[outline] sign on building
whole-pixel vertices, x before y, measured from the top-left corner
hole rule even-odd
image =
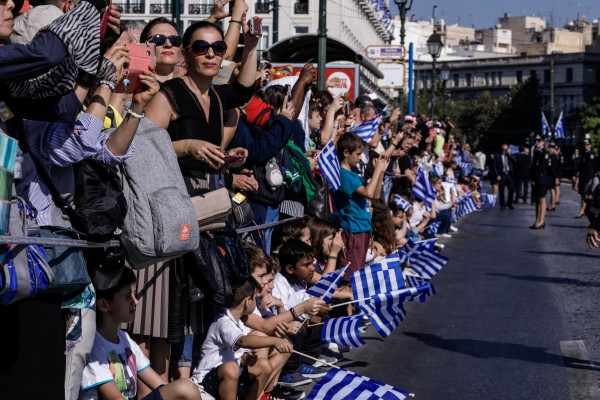
[[[405,55],[405,48],[400,45],[373,45],[367,47],[366,52],[367,58],[372,59],[404,59]]]
[[[377,64],[377,68],[384,74],[384,78],[377,80],[377,87],[384,89],[399,89],[404,87],[405,77],[405,64],[402,62],[381,62]]]

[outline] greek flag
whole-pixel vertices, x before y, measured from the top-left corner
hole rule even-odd
[[[403,307],[404,302],[418,298],[419,294],[429,290],[428,286],[421,286],[417,288],[409,288],[392,291],[375,295],[363,303],[359,303],[358,307],[366,314],[377,331],[384,339],[389,336],[394,329],[400,324],[405,317],[406,313]]]
[[[437,240],[436,238],[431,238],[433,239],[429,239],[418,241],[414,241],[421,246],[423,246],[433,251]]]
[[[340,186],[340,164],[333,140],[326,144],[317,156],[318,164],[323,174],[331,186],[334,193]]]
[[[421,200],[423,200],[429,207],[437,196],[437,192],[433,186],[430,182],[427,175],[423,170],[419,170],[415,183],[412,190],[412,194]]]
[[[438,222],[432,222],[429,226],[426,232],[427,235],[434,235],[436,234],[438,229],[441,224],[441,221],[436,221]]]
[[[403,212],[408,212],[411,208],[412,210],[412,206],[409,202],[399,195],[396,194],[394,197],[394,203],[399,206],[405,211]]]
[[[361,270],[354,272],[351,276],[352,289],[355,300],[369,298],[374,295],[400,289],[405,287],[404,279],[399,253],[395,252],[378,263],[368,266]]]
[[[348,131],[356,133],[362,139],[366,142],[369,142],[374,135],[381,121],[382,117],[385,112],[381,112],[381,113],[371,120],[365,121],[359,125],[353,127],[348,129]]]
[[[349,317],[331,318],[325,322],[322,331],[322,340],[326,342],[331,342],[352,347],[359,347],[366,344],[360,336],[359,325],[364,317],[363,315],[354,315]]]
[[[437,176],[442,177],[444,173],[444,167],[442,162],[437,162],[433,168],[433,170],[432,170]]]
[[[495,207],[497,198],[495,195],[486,193],[481,193],[480,197],[482,202],[482,207],[491,208]]]
[[[550,135],[551,131],[550,127],[544,113],[542,111],[542,120],[541,122],[542,126],[541,130],[542,132],[542,136],[544,136],[545,137]]]
[[[477,207],[471,193],[465,193],[458,198],[458,205],[456,215],[458,219],[462,218],[464,216],[469,214],[477,209]]]
[[[457,185],[456,184],[457,182],[456,178],[448,177],[446,177],[445,180],[447,182],[451,184]]]
[[[448,262],[448,258],[441,255],[412,241],[408,241],[403,247],[402,250],[410,264],[410,268],[414,270],[419,276],[431,278]]]
[[[368,400],[404,400],[410,394],[386,384],[371,379],[341,368],[332,368],[327,373],[320,381],[316,383],[306,400],[320,400],[324,399],[333,400],[361,399]]]
[[[313,286],[306,291],[306,294],[316,297],[321,297],[328,304],[331,300],[332,296],[336,289],[340,281],[344,275],[349,266],[348,264],[346,267],[342,268],[330,273],[323,275],[321,279]]]
[[[563,112],[561,112],[555,127],[555,138],[565,138],[565,133],[563,119]]]
[[[417,300],[421,302],[425,302],[426,297],[435,295],[436,293],[430,279],[414,275],[405,274],[406,280],[410,287],[415,288],[423,286],[427,286],[429,288],[419,295],[415,296],[414,300]]]

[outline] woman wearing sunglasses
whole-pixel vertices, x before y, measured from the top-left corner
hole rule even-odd
[[[227,46],[223,39],[223,32],[218,26],[206,21],[194,23],[186,31],[182,39],[184,60],[187,65],[187,73],[184,77],[173,79],[163,84],[159,93],[148,106],[146,114],[150,120],[169,131],[183,176],[187,183],[194,187],[206,189],[207,176],[224,166],[224,156],[221,149],[228,144],[222,142],[222,111],[242,106],[251,99],[255,79],[257,60],[256,46],[261,33],[250,35],[247,21],[232,20],[230,24],[241,24],[244,34],[244,48],[240,72],[234,84],[211,87],[212,79],[219,71]],[[245,149],[234,149],[229,153],[246,155]],[[243,159],[236,164],[241,165]]]
[[[151,21],[145,26],[140,35],[140,43],[154,43],[156,46],[156,67],[155,71],[158,81],[162,83],[173,78],[173,73],[177,64],[180,63],[181,53],[181,44],[182,40],[178,33],[177,26],[171,21],[164,17],[160,17]]]

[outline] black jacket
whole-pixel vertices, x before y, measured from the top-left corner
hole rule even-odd
[[[550,158],[548,152],[544,147],[539,150],[534,151],[533,156],[533,161],[531,167],[531,178],[533,182],[537,185],[549,185],[552,183],[549,171],[550,162]]]
[[[530,154],[520,153],[516,156],[516,177],[522,179],[530,177],[532,159]]]

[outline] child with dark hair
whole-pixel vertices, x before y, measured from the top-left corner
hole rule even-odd
[[[342,280],[348,282],[352,273],[364,268],[366,255],[372,239],[371,212],[369,203],[370,199],[378,198],[381,191],[384,173],[389,163],[389,157],[380,157],[374,161],[374,170],[372,178],[367,185],[354,170],[358,164],[366,143],[355,133],[348,132],[339,139],[337,146],[337,151],[340,162],[340,186],[334,195],[337,208],[341,219],[342,237],[346,251],[339,260],[338,267],[343,267],[350,262],[351,264]]]
[[[81,386],[82,390],[80,399],[103,399],[124,398],[132,399],[137,397],[137,383],[138,379],[153,390],[144,400],[180,399],[201,399],[200,392],[196,386],[188,379],[182,379],[169,383],[163,381],[159,375],[150,367],[150,363],[136,343],[132,341],[127,333],[118,328],[122,323],[130,323],[134,320],[136,306],[138,302],[134,292],[136,277],[130,269],[124,268],[120,278],[116,285],[105,290],[96,290],[97,330],[93,347],[83,374]]]
[[[211,324],[201,350],[200,361],[194,370],[192,380],[203,387],[204,391],[217,399],[228,400],[236,400],[238,393],[246,399],[258,399],[269,381],[273,368],[268,359],[258,357],[255,349],[274,347],[279,353],[291,353],[293,349],[292,344],[286,339],[269,336],[252,335],[251,330],[243,323],[242,318],[251,314],[256,308],[255,300],[262,287],[251,277],[235,290],[232,302],[226,313],[220,316],[217,321]],[[254,349],[248,352],[244,349]]]

